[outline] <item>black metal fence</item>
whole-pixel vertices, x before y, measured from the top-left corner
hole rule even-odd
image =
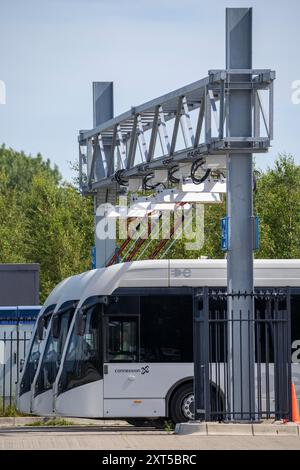
[[[195,400],[195,418],[208,421],[244,420],[255,421],[263,419],[290,419],[291,411],[291,348],[290,325],[290,296],[288,290],[261,290],[250,295],[254,298],[254,310],[234,312],[227,309],[228,295],[225,291],[215,291],[205,288],[196,290],[194,305]],[[235,298],[241,297],[241,294],[236,294]]]
[[[15,404],[16,389],[16,385],[18,381],[20,372],[20,364],[24,361],[27,349],[31,336],[33,327],[36,317],[30,318],[27,316],[23,319],[22,317],[12,320],[11,317],[5,318],[1,315],[0,334],[0,415],[11,411]]]

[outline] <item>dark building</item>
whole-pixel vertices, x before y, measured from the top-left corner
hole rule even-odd
[[[39,305],[39,264],[0,264],[0,306],[8,306],[29,305],[27,306]]]

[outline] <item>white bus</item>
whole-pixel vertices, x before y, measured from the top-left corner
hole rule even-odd
[[[53,410],[53,398],[49,396],[52,392],[45,394],[41,400],[35,397],[40,394],[33,393],[37,387],[36,382],[38,380],[39,390],[43,390],[41,376],[37,373],[40,369],[43,356],[47,360],[49,356],[57,353],[56,362],[51,361],[51,369],[49,363],[49,370],[43,379],[48,382],[48,386],[52,389],[52,385],[56,377],[55,369],[58,365],[59,357],[62,351],[70,324],[71,317],[80,298],[80,294],[89,278],[92,276],[91,272],[87,272],[79,275],[68,277],[56,286],[47,298],[40,312],[34,328],[25,361],[22,367],[20,378],[17,390],[17,406],[19,410],[25,413],[31,413],[31,412],[52,414]],[[51,342],[52,318],[54,314],[57,321],[62,310],[64,314],[64,322],[59,341]],[[67,314],[65,312],[65,306],[71,306]],[[65,322],[68,316],[69,321]],[[48,390],[46,386],[44,391]]]
[[[53,404],[49,414],[68,416],[103,418],[170,418],[176,422],[192,419],[194,406],[193,391],[193,303],[192,288],[205,286],[219,288],[226,288],[226,260],[157,260],[125,263],[91,271],[88,280],[78,296],[78,287],[74,287],[74,293],[69,293],[70,300],[79,299],[75,314],[72,319],[64,345],[62,356],[58,359],[56,354],[49,355],[46,360],[41,359],[31,389],[32,401],[39,401],[39,407],[33,406],[31,411],[46,414],[47,410],[43,406],[43,399],[48,395],[47,402]],[[300,260],[255,260],[255,287],[291,288],[292,298],[292,341],[299,339],[300,319],[296,313],[300,308]],[[52,361],[56,376],[55,380],[45,381]],[[293,367],[293,380],[300,386],[298,366]],[[41,372],[48,391],[39,389]],[[56,338],[65,337],[65,333],[60,332],[57,326]],[[52,334],[48,331],[48,342]]]
[[[46,331],[48,327],[50,319],[53,313],[57,301],[64,286],[69,280],[65,279],[55,287],[49,295],[40,311],[39,315],[35,324],[25,359],[25,361],[20,364],[20,375],[19,382],[17,385],[17,408],[24,413],[30,413],[31,409],[31,387],[33,382],[40,358]]]

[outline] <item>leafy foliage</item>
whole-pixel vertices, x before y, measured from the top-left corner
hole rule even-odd
[[[93,202],[91,198],[83,197],[78,190],[78,168],[74,166],[75,176],[73,185],[64,183],[57,167],[52,168],[49,161],[44,161],[40,155],[32,157],[1,146],[0,151],[0,263],[25,263],[36,262],[41,264],[41,274],[40,299],[42,303],[56,284],[66,277],[90,269],[91,261],[91,249],[94,237]],[[300,258],[300,167],[296,165],[291,155],[279,155],[273,168],[268,168],[265,172],[256,170],[257,178],[257,186],[254,195],[255,213],[261,217],[261,250],[255,255],[260,258]],[[204,227],[204,244],[200,250],[186,250],[186,239],[178,239],[170,248],[171,240],[164,247],[169,249],[165,256],[169,258],[197,258],[204,255],[210,258],[220,258],[224,256],[220,248],[220,220],[226,213],[226,201],[221,204],[205,206]],[[144,252],[140,259],[147,259],[158,244],[158,240],[153,240]],[[132,240],[131,245],[133,248],[137,240]],[[138,253],[134,259],[140,258]]]
[[[0,150],[0,262],[15,263],[38,262],[41,267],[40,299],[41,303],[56,284],[66,277],[90,269],[90,251],[93,244],[93,207],[92,200],[81,195],[76,188],[63,182],[57,168],[52,169],[49,162],[44,162],[41,156],[30,157],[2,146]]]
[[[292,156],[283,154],[279,156],[275,163],[274,168],[269,168],[265,173],[261,172],[258,178],[257,185],[257,190],[255,193],[255,209],[261,220],[261,230],[262,238],[261,249],[257,256],[264,258],[300,258],[300,167],[296,165]]]

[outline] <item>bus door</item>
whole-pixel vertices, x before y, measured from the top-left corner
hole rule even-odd
[[[157,380],[150,372],[150,365],[148,364],[139,362],[139,332],[140,326],[139,315],[110,315],[105,318],[106,344],[106,361],[104,365],[104,417],[131,417],[160,416],[164,415],[164,400],[155,398],[156,395],[153,389]]]

